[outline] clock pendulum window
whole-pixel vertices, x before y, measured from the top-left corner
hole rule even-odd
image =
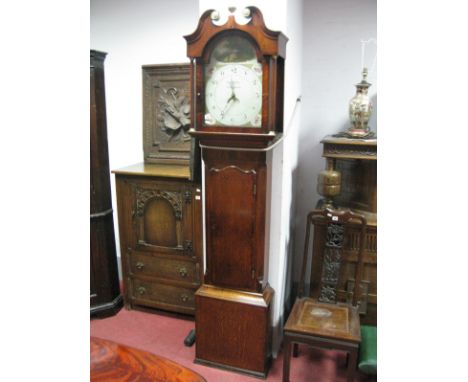
[[[238,24],[233,14],[229,15],[225,24],[220,25],[218,12],[210,10],[203,14],[194,33],[186,36],[188,57],[191,61],[191,100],[192,126],[189,133],[200,141],[204,170],[206,260],[203,284],[196,293],[196,362],[262,377],[267,375],[271,358],[271,308],[274,292],[268,282],[268,266],[269,250],[266,245],[269,234],[266,229],[267,199],[272,182],[267,154],[282,137],[283,122],[284,66],[287,38],[280,32],[272,31],[265,26],[260,9],[249,7],[242,11],[247,23]]]

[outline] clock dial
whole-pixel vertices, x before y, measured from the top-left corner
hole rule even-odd
[[[205,104],[206,108],[205,119],[205,125],[220,125],[242,127],[261,127],[262,95],[262,73],[261,66],[257,61],[246,63],[225,63],[217,64],[208,68],[207,73],[207,79],[205,89]]]

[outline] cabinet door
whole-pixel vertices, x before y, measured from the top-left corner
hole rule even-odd
[[[172,182],[141,182],[132,184],[134,205],[133,217],[135,249],[164,253],[174,253],[182,255],[192,255],[192,193],[190,187],[182,183]]]
[[[255,257],[256,203],[257,172],[253,169],[246,170],[233,165],[220,168],[212,167],[206,171],[206,185],[207,195],[206,199],[207,255],[207,282],[220,286],[235,288],[255,289]]]

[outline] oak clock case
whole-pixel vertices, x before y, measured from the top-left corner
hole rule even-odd
[[[206,258],[203,284],[195,294],[196,310],[196,362],[265,378],[271,361],[271,307],[274,291],[268,283],[268,260],[266,220],[268,185],[272,184],[268,170],[267,153],[281,137],[283,129],[283,107],[284,63],[287,38],[280,32],[270,30],[266,27],[260,9],[249,6],[244,12],[248,21],[244,24],[238,24],[232,13],[224,25],[217,25],[215,14],[211,9],[202,15],[195,33],[187,36],[187,52],[191,62],[192,110],[194,123],[188,133],[199,139],[204,167]]]

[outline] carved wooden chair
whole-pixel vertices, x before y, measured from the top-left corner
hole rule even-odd
[[[347,382],[353,381],[357,363],[359,345],[361,341],[360,322],[358,308],[359,291],[361,282],[363,263],[363,251],[365,246],[366,228],[366,218],[349,210],[336,210],[324,209],[311,211],[307,217],[306,236],[301,277],[297,299],[284,328],[284,340],[283,382],[289,382],[289,377],[292,346],[296,354],[298,343],[306,344],[312,347],[342,350],[348,353],[347,364]],[[325,224],[327,234],[324,248],[321,275],[320,295],[318,299],[303,297],[311,223],[320,223]],[[340,265],[343,254],[343,244],[346,233],[350,228],[359,230],[359,241],[356,267],[354,276],[355,280],[351,304],[337,302],[336,290],[338,283]]]

